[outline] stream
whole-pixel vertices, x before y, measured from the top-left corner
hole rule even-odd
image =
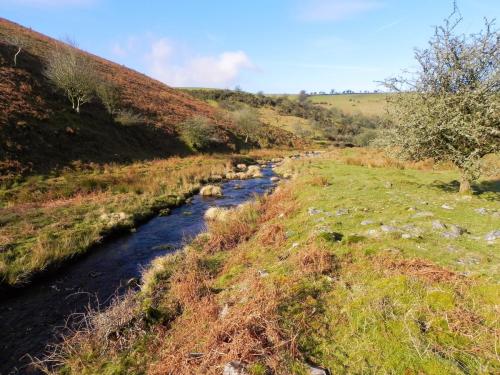
[[[113,295],[122,294],[130,288],[128,281],[133,278],[139,278],[143,269],[155,258],[180,249],[184,243],[205,229],[204,214],[210,206],[232,207],[249,200],[256,194],[260,195],[271,189],[273,185],[269,178],[274,175],[270,167],[262,167],[263,178],[227,181],[222,183],[224,196],[220,198],[203,198],[196,194],[189,203],[173,209],[169,216],[154,218],[130,233],[106,242],[99,246],[77,261],[64,267],[56,274],[36,281],[31,285],[8,295],[0,295],[0,375],[15,374],[35,374],[27,366],[30,362],[29,356],[41,358],[47,345],[56,342],[70,314],[85,312],[88,307],[104,307],[111,302]]]

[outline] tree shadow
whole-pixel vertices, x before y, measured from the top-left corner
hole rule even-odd
[[[497,180],[488,180],[477,182],[472,184],[473,195],[489,200],[496,200],[500,194],[500,180],[496,179]],[[456,180],[454,180],[447,182],[439,181],[435,181],[430,185],[433,187],[449,193],[455,193],[459,192],[460,182]]]

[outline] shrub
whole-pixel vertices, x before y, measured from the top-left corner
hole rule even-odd
[[[185,121],[180,124],[180,130],[181,138],[191,149],[199,151],[200,150],[205,149],[212,143],[216,141],[216,140],[213,128],[210,124],[206,118],[200,117],[195,117]]]

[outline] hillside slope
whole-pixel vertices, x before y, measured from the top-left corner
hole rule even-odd
[[[56,90],[43,74],[45,61],[51,50],[62,43],[4,19],[0,19],[0,171],[2,175],[33,171],[45,172],[54,168],[73,164],[77,161],[87,162],[125,162],[188,153],[187,147],[177,138],[177,125],[186,119],[198,116],[206,117],[215,127],[220,149],[237,149],[238,137],[230,121],[218,110],[203,102],[133,70],[82,51],[90,58],[98,76],[118,86],[121,92],[121,107],[129,118],[126,125],[110,118],[102,104],[96,101],[83,106],[81,115],[74,113],[64,95]],[[7,35],[18,35],[29,44],[19,53],[17,67],[13,63],[13,57],[18,48],[5,42]]]

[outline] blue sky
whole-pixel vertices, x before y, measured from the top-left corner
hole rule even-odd
[[[173,86],[191,86],[233,88],[238,85],[245,90],[255,92],[261,90],[267,93],[292,93],[304,89],[308,91],[351,90],[371,90],[379,88],[376,82],[414,66],[413,47],[423,47],[433,32],[432,26],[439,24],[451,12],[452,0],[294,0],[211,1],[197,0],[169,1],[83,0],[0,0],[0,16],[56,38],[70,37],[76,40],[81,48],[147,74]],[[482,27],[483,17],[500,18],[500,0],[457,0],[464,19],[461,30],[468,33],[479,31]]]

